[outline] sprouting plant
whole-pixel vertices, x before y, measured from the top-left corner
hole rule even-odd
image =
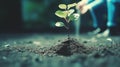
[[[69,32],[70,27],[69,23],[72,21],[77,20],[79,18],[79,14],[75,12],[75,8],[77,4],[75,3],[71,3],[73,4],[67,4],[69,5],[63,4],[59,4],[58,8],[59,6],[59,11],[58,9],[55,13],[55,15],[65,20],[65,22],[61,22],[60,20],[60,22],[56,22],[55,26],[56,25],[58,27],[65,27],[68,31],[68,39],[70,39]]]

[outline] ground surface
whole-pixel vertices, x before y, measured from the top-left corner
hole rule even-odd
[[[46,34],[0,34],[0,67],[120,67],[120,36],[117,36],[97,38],[92,36],[85,35],[81,35],[78,37],[71,35],[71,38],[74,38],[74,43],[73,41],[69,41],[72,43],[72,46],[69,47],[70,52],[73,52],[68,55],[67,56],[62,54],[56,50],[61,50],[59,51],[65,50],[62,52],[66,52],[68,50],[60,49],[62,44],[66,44],[67,39],[66,41],[67,36],[66,35]],[[74,44],[76,44],[76,46],[73,45]],[[60,45],[59,47],[57,46]],[[79,41],[79,45],[78,43]],[[68,43],[67,44],[68,46]],[[59,49],[56,49],[57,48]]]

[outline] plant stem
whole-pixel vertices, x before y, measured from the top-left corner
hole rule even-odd
[[[68,28],[68,40],[70,40],[70,30]]]
[[[69,29],[65,24],[64,27],[68,30]]]
[[[70,40],[70,29],[69,22],[70,22],[66,17],[65,20],[67,22],[67,26],[66,27],[68,36],[68,40]]]

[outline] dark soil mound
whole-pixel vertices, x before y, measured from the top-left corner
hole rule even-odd
[[[48,54],[49,53],[53,53],[58,55],[69,56],[74,54],[75,53],[85,54],[90,53],[89,51],[91,50],[87,50],[90,48],[88,48],[82,44],[81,44],[75,39],[68,39],[70,40],[66,40],[55,46],[52,46],[50,49],[46,50]]]

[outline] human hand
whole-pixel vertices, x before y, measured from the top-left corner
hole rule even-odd
[[[87,3],[87,0],[83,0],[79,2],[78,3],[76,7],[76,8],[80,10],[81,14],[85,14],[89,9],[89,6],[85,3]]]
[[[89,9],[89,6],[86,5],[84,6],[83,7],[79,9],[81,13],[81,14],[85,14]]]
[[[86,5],[86,2],[82,0],[83,1],[78,2],[76,8],[79,9],[83,8],[84,5]]]

